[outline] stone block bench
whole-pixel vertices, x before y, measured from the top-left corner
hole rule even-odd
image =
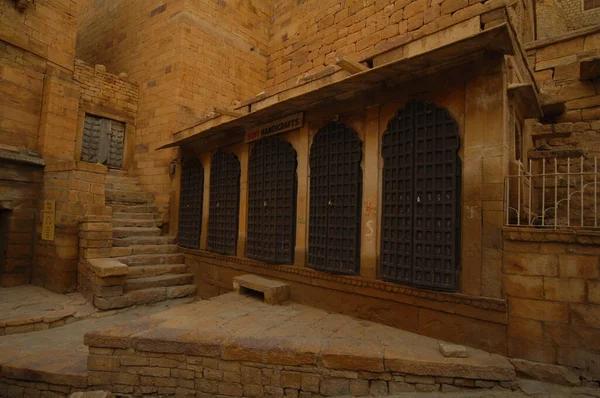
[[[279,305],[288,301],[290,294],[290,288],[289,284],[279,281],[269,279],[254,275],[250,274],[234,277],[233,282],[234,291],[238,292],[238,294],[252,294],[252,292],[258,292],[264,296],[264,303],[272,305]]]

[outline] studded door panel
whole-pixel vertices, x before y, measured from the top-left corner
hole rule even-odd
[[[249,179],[248,226],[246,255],[251,258],[273,263],[288,264],[293,263],[295,244],[295,227],[297,176],[296,171],[296,152],[288,142],[275,137],[266,137],[257,141],[251,151],[249,163]]]
[[[239,211],[240,177],[240,164],[237,157],[232,153],[228,153],[221,151],[217,151],[212,157],[210,179],[210,191],[208,235],[208,250],[218,253],[224,254],[235,255],[237,246]]]
[[[362,192],[362,170],[360,164],[362,156],[362,144],[355,131],[341,123],[329,123],[316,134],[310,151],[310,203],[309,226],[309,266],[327,272],[347,274],[355,274],[359,271],[360,257],[361,202]]]
[[[202,165],[198,159],[191,159],[184,162],[182,170],[179,219],[179,227],[178,242],[180,246],[197,249],[200,247],[200,240],[202,224],[202,220],[204,181],[204,170]]]

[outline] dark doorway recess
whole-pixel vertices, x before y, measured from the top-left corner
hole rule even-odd
[[[319,130],[315,136],[310,151],[310,203],[309,226],[309,251],[308,262],[309,266],[321,271],[343,274],[356,274],[360,267],[360,240],[361,218],[362,178],[361,160],[362,156],[362,143],[353,129],[342,123],[331,122]]]
[[[191,159],[183,162],[181,181],[178,244],[184,247],[196,249],[200,248],[200,240],[202,225],[203,197],[204,185],[204,170],[201,162],[197,159]]]
[[[292,264],[294,260],[297,181],[296,169],[297,165],[296,152],[288,142],[276,137],[266,137],[257,141],[252,148],[249,161],[248,226],[246,252],[247,257],[267,262],[282,264]]]
[[[8,247],[10,231],[10,219],[11,211],[6,209],[0,208],[0,272],[4,271],[6,267]]]
[[[440,290],[455,291],[459,288],[460,260],[460,224],[461,166],[458,151],[460,145],[457,124],[445,109],[424,101],[411,101],[390,120],[383,135],[382,152],[384,160],[382,198],[382,222],[380,259],[382,279],[414,286]]]
[[[238,158],[232,153],[228,153],[218,150],[212,157],[210,176],[210,189],[208,235],[208,250],[214,252],[222,254],[235,255],[237,247],[239,211],[240,177],[240,164]]]

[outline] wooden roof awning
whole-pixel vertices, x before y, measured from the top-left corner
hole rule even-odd
[[[344,70],[339,70],[316,80],[313,80],[279,93],[261,98],[250,107],[251,111],[240,116],[223,115],[217,116],[174,134],[174,141],[158,148],[157,150],[187,145],[199,140],[208,139],[221,134],[241,134],[248,128],[261,124],[267,121],[314,108],[327,101],[333,100],[385,84],[389,80],[394,80],[407,76],[418,75],[432,68],[457,61],[481,52],[493,52],[513,55],[519,50],[507,22],[453,42],[440,45],[429,50],[423,45],[422,53],[417,51],[384,64],[352,74]],[[426,40],[428,36],[419,40]]]

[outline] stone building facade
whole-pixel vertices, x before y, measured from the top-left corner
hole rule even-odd
[[[600,358],[597,291],[599,266],[594,228],[545,229],[513,222],[511,201],[525,202],[511,187],[525,187],[521,174],[538,172],[536,167],[567,167],[565,157],[584,158],[585,167],[592,165],[597,152],[599,23],[594,9],[576,15],[565,10],[584,6],[574,2],[430,1],[272,1],[228,2],[142,1],[135,8],[122,2],[87,2],[82,9],[78,53],[89,63],[104,63],[112,70],[125,70],[141,83],[140,111],[133,169],[149,190],[157,193],[172,233],[177,234],[203,298],[230,291],[233,277],[248,272],[289,281],[293,300],[522,359],[577,368],[586,378],[596,380]],[[421,137],[432,131],[445,138],[434,142]],[[526,210],[538,205],[539,197]]]
[[[0,208],[2,212],[0,271],[0,286],[12,286],[28,283],[34,283],[58,292],[74,291],[77,286],[77,264],[79,260],[79,223],[85,217],[108,214],[110,210],[105,207],[104,182],[107,167],[101,164],[81,162],[84,122],[88,115],[126,122],[128,135],[133,135],[137,111],[138,91],[136,85],[108,73],[101,67],[88,66],[75,58],[75,39],[77,31],[78,2],[70,0],[61,0],[53,2],[17,2],[10,0],[1,0],[0,6],[0,88],[2,95],[0,101],[0,142],[1,182]],[[43,236],[43,220],[48,213],[52,214],[53,221],[52,236]],[[126,147],[134,142],[125,137],[124,166],[131,162],[131,153]]]
[[[114,291],[121,295],[129,268],[123,263],[89,267],[88,258],[118,257],[135,249],[112,247],[112,218],[106,195],[107,167],[96,159],[111,159],[108,146],[91,152],[87,136],[117,128],[122,139],[119,167],[137,179],[158,209],[164,234],[176,236],[202,298],[231,290],[233,277],[249,272],[290,282],[291,300],[528,361],[573,368],[587,380],[599,380],[600,346],[600,270],[596,212],[583,213],[596,203],[597,190],[586,192],[569,203],[565,225],[557,203],[549,213],[547,201],[598,174],[583,174],[595,165],[600,115],[600,30],[593,16],[577,25],[549,3],[461,0],[253,0],[242,2],[223,0],[103,0],[38,2],[23,12],[10,0],[0,0],[0,43],[3,47],[0,89],[21,92],[17,101],[2,102],[1,142],[27,159],[27,171],[9,174],[8,189],[22,188],[23,192],[0,197],[0,209],[26,215],[34,227],[10,233],[5,258],[10,258],[13,238],[25,254],[0,270],[5,285],[31,281],[61,293],[78,287],[110,309]],[[42,201],[18,202],[28,210],[19,212],[11,198],[34,193],[56,204],[55,239],[42,241]],[[20,32],[23,27],[44,23],[54,14],[52,26]],[[23,35],[55,39],[50,42],[23,41]],[[64,30],[52,36],[35,33],[59,27]]]

